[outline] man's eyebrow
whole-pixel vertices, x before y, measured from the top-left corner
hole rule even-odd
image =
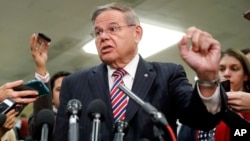
[[[107,25],[107,26],[114,25],[120,25],[116,22],[112,22],[108,24]],[[97,27],[96,25],[94,29],[99,29],[101,28],[97,25]]]

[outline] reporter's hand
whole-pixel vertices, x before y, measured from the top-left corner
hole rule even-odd
[[[9,111],[6,115],[6,120],[2,127],[0,127],[0,136],[2,136],[8,131],[14,127],[16,123],[16,115],[19,113],[14,110],[16,109],[13,109]]]
[[[36,34],[32,34],[31,38],[30,39],[30,43],[31,53],[36,66],[36,72],[39,73],[39,74],[44,76],[46,74],[47,70],[46,65],[48,58],[48,50],[50,43],[41,42],[41,44],[37,44],[38,36]]]
[[[250,93],[239,91],[235,92],[227,92],[228,99],[228,103],[229,105],[234,111],[239,112],[250,113]]]
[[[37,97],[38,96],[38,92],[34,90],[17,91],[14,91],[13,88],[17,87],[23,84],[23,80],[17,80],[19,81],[9,82],[5,84],[0,87],[0,101],[2,101],[7,98],[11,98],[19,104],[21,104],[25,105],[33,102],[36,101],[37,98],[24,98],[27,96]]]

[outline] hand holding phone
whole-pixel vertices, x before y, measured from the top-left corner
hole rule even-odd
[[[41,42],[43,42],[47,43],[51,42],[51,39],[49,37],[42,33],[38,33],[38,37],[37,42],[41,44]]]
[[[25,83],[25,84],[15,88],[13,89],[16,91],[32,90],[35,90],[39,92],[38,98],[39,97],[49,94],[49,90],[48,88],[42,81],[38,80],[31,80]],[[27,98],[30,96],[25,97]]]
[[[9,112],[10,110],[16,106],[16,102],[10,98],[7,98],[3,100],[0,104],[0,112],[1,114],[5,114]]]
[[[38,33],[37,38],[37,42],[36,49],[43,50],[45,49],[43,48],[47,45],[49,44],[47,43],[51,42],[51,39],[49,37],[42,33]],[[43,45],[42,47],[41,45],[43,44],[41,43],[43,43],[44,46]]]

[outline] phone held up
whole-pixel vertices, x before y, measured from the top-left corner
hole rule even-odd
[[[230,84],[230,80],[226,79],[228,80],[224,80],[220,82],[226,92],[229,92],[231,89]]]
[[[37,48],[37,49],[41,50],[45,49],[43,47],[45,46],[41,46],[42,43],[47,44],[50,42],[51,42],[51,38],[50,38],[44,34],[42,33],[38,33],[37,38],[37,46],[36,44]]]
[[[39,80],[34,80],[36,79],[32,80],[31,80],[25,83],[25,84],[18,87],[14,88],[15,91],[32,90],[35,90],[39,92],[38,98],[39,97],[44,96],[48,94],[49,94],[49,90],[47,86],[41,81]],[[26,96],[26,98],[29,98],[29,96]]]
[[[10,110],[16,106],[16,102],[10,98],[7,98],[3,100],[0,104],[0,112],[1,114],[5,114],[9,112]]]

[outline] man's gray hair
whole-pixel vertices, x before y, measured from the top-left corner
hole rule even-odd
[[[93,24],[94,23],[98,15],[100,15],[102,12],[110,10],[116,10],[121,12],[124,13],[125,17],[125,19],[128,25],[136,25],[140,24],[139,18],[138,17],[134,11],[130,8],[117,3],[112,3],[102,6],[100,6],[93,12],[91,20]]]

